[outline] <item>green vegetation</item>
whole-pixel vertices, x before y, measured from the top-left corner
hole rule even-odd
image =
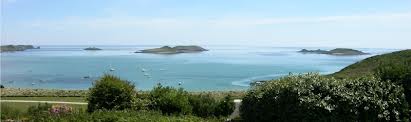
[[[150,99],[152,103],[152,105],[150,105],[150,108],[155,110],[159,110],[166,114],[190,114],[192,110],[192,106],[190,106],[188,92],[184,91],[182,88],[178,89],[177,89],[170,87],[164,87],[159,84],[154,88],[150,94]]]
[[[374,75],[379,76],[381,80],[386,81],[391,81],[395,83],[403,86],[405,95],[408,102],[411,108],[411,51],[410,49],[404,50],[390,53],[371,57],[364,60],[351,65],[345,68],[340,71],[330,75],[337,78],[354,78],[361,77],[367,75]]]
[[[0,52],[10,52],[19,51],[23,51],[29,49],[39,49],[40,47],[35,48],[34,46],[30,45],[2,45],[0,48]]]
[[[74,102],[87,102],[85,97],[1,97],[2,100],[26,100],[43,101],[57,101]]]
[[[164,46],[160,48],[148,49],[135,52],[136,53],[147,53],[164,54],[172,54],[185,53],[189,53],[198,52],[207,51],[207,50],[199,46],[176,46],[174,47]]]
[[[215,118],[202,118],[189,115],[181,115],[163,116],[160,112],[152,111],[134,111],[130,110],[116,111],[107,111],[105,110],[89,113],[85,111],[81,108],[73,108],[69,106],[63,105],[39,104],[38,105],[32,106],[26,111],[22,111],[6,106],[2,106],[1,115],[1,120],[9,120],[30,121],[39,122],[48,121],[55,122],[68,121],[85,122],[108,121],[148,121],[171,122],[177,121],[182,122],[186,121],[188,122],[197,121],[201,122],[202,121],[214,122],[215,121],[222,121],[221,119]]]
[[[2,88],[1,90],[0,88],[1,93],[1,97],[17,97],[15,96],[24,97],[83,97],[87,96],[88,92],[88,90],[67,90],[49,89],[32,89],[14,88]]]
[[[132,101],[136,94],[134,90],[135,86],[128,81],[122,80],[120,78],[111,75],[105,74],[102,78],[94,82],[93,86],[89,89],[90,93],[87,99],[88,101],[88,112],[92,112],[99,109],[114,110],[119,110],[130,109],[132,105]]]
[[[281,78],[277,80],[268,81],[260,85],[253,87],[243,99],[241,109],[241,117],[246,121],[297,121],[301,120],[310,121],[408,121],[409,117],[408,113],[409,111],[407,102],[405,100],[402,87],[391,82],[387,81],[382,81],[379,79],[371,76],[354,79],[336,79],[322,76],[318,74],[308,74],[304,75],[293,75]]]
[[[352,49],[344,48],[337,48],[329,51],[323,50],[317,49],[319,50],[311,50],[303,49],[297,52],[303,53],[318,54],[338,55],[346,56],[353,55],[364,55],[369,53],[365,53],[361,51]]]
[[[404,88],[404,92],[406,96],[407,101],[409,105],[410,108],[411,106],[411,62],[405,62],[401,63],[393,64],[395,63],[385,64],[381,65],[383,66],[378,67],[376,71],[375,71],[377,76],[379,76],[382,80],[386,81],[390,81],[400,85]]]
[[[368,75],[372,75],[377,68],[383,65],[388,64],[394,65],[398,64],[402,64],[405,62],[411,62],[411,51],[409,48],[408,50],[404,50],[390,53],[371,57],[368,58],[351,65],[346,67],[340,71],[330,75],[331,76],[338,78],[353,78],[360,77]]]

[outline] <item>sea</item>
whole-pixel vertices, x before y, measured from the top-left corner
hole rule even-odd
[[[109,46],[101,45],[96,47],[103,49],[99,51],[87,51],[82,49],[89,47],[94,47],[89,45],[49,45],[41,46],[40,44],[41,49],[34,49],[18,52],[11,52],[1,53],[1,84],[6,87],[21,88],[64,89],[87,89],[91,87],[94,81],[98,80],[103,74],[111,74],[134,83],[137,90],[149,90],[159,83],[165,86],[181,87],[189,91],[221,91],[246,90],[250,88],[250,82],[255,81],[276,79],[290,74],[299,74],[311,72],[317,72],[321,74],[328,74],[336,72],[349,65],[357,62],[369,57],[400,50],[401,49],[361,48],[354,48],[371,54],[370,55],[344,56],[336,56],[320,54],[303,54],[296,52],[302,49],[334,49],[331,47],[282,47],[260,46],[232,46],[222,45],[202,46],[210,51],[198,53],[186,53],[169,55],[159,54],[133,53],[139,50],[161,47],[163,45],[127,45]]]

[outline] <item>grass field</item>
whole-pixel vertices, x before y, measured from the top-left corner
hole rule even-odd
[[[1,100],[22,100],[41,101],[56,101],[73,102],[86,102],[84,97],[1,97]],[[11,102],[2,102],[1,105],[1,107],[6,107],[13,108],[20,111],[25,111],[31,106],[35,106],[39,104],[40,103],[29,103]],[[87,105],[70,105],[70,104],[67,106],[71,106],[71,107],[85,110],[87,107]]]
[[[86,98],[84,97],[1,97],[1,100],[25,100],[42,101],[56,101],[73,102],[86,102]]]

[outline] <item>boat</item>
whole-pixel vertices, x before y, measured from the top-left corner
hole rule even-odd
[[[147,73],[144,73],[144,76],[151,76]]]
[[[84,76],[83,79],[87,79],[90,78],[90,75],[86,76]]]
[[[111,67],[113,66],[110,65],[110,67],[109,71],[115,71],[115,69]]]
[[[32,82],[31,85],[35,85],[37,83]]]
[[[142,73],[143,72],[144,72],[148,71],[144,68],[141,68]]]
[[[178,85],[182,85],[182,82],[178,82]]]

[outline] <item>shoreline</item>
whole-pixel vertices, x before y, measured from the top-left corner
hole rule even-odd
[[[53,89],[39,89],[19,88],[1,88],[0,97],[87,97],[88,93],[88,90],[73,90]],[[206,94],[210,94],[217,97],[222,97],[229,94],[235,98],[238,98],[243,96],[246,94],[247,90],[243,90],[239,91],[188,91],[189,94],[193,94],[193,95],[197,94],[201,94],[205,93]],[[150,91],[151,90],[145,91],[140,91],[142,90],[138,91],[137,92],[138,95],[148,95]]]

